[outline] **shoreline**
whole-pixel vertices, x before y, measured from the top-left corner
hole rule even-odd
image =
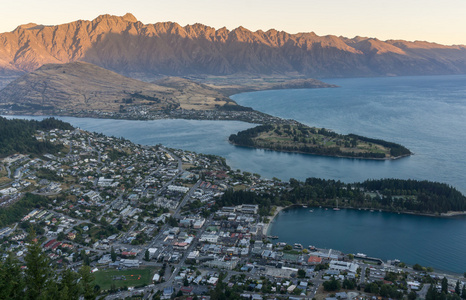
[[[265,236],[267,236],[267,233],[270,226],[273,221],[278,214],[279,213],[283,210],[289,207],[290,206],[285,207],[281,206],[277,206],[273,215],[272,216],[268,216],[269,222],[264,224],[263,228],[262,229],[262,234]]]
[[[310,155],[316,156],[331,157],[337,158],[352,159],[364,160],[381,161],[391,161],[400,159],[414,155],[414,153],[399,156],[393,157],[380,158],[362,157],[349,156],[339,155],[332,155],[318,154],[306,152],[299,151],[279,150],[265,147],[251,146],[242,145],[232,142],[228,140],[229,143],[237,147],[242,147],[254,149],[260,149],[270,151],[280,152],[287,153],[292,153]]]
[[[344,207],[340,207],[340,210],[345,209],[355,210],[362,211],[368,211],[372,210],[377,211],[388,213],[399,214],[403,214],[416,216],[420,216],[438,218],[452,218],[457,217],[466,216],[466,211],[449,211],[445,213],[426,213],[410,211],[399,211],[389,210],[382,208],[375,208],[363,207],[359,208],[353,207],[347,206],[349,207],[342,206]],[[302,206],[308,204],[295,204],[282,208],[281,210],[287,209],[292,207],[301,208]],[[316,206],[308,205],[308,207],[317,208],[327,208],[332,209],[336,206]],[[272,217],[275,218],[276,214]],[[271,219],[270,223],[274,220]]]

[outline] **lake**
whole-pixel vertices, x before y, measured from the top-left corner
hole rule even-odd
[[[64,117],[60,118],[84,129],[129,139],[137,143],[151,145],[160,143],[170,147],[223,156],[233,168],[260,174],[268,178],[276,177],[286,181],[292,178],[304,180],[309,177],[315,177],[352,182],[381,178],[424,179],[448,183],[466,194],[466,182],[464,174],[466,167],[466,85],[466,76],[426,76],[416,77],[337,79],[328,79],[327,82],[337,84],[340,88],[265,91],[241,94],[231,97],[239,103],[267,113],[285,118],[292,118],[311,126],[324,127],[340,133],[352,133],[399,143],[408,147],[415,155],[392,161],[382,161],[327,157],[302,154],[284,153],[266,150],[236,147],[228,143],[229,135],[255,125],[242,122],[228,121],[164,120],[150,121],[136,121]]]
[[[305,247],[312,245],[321,248],[334,249],[349,253],[362,253],[385,260],[399,259],[404,262],[413,265],[417,263],[423,266],[430,266],[437,270],[443,270],[463,274],[466,270],[466,217],[442,218],[383,212],[376,211],[374,212],[345,209],[337,211],[314,208],[312,214],[309,208],[292,208],[280,212],[276,217],[269,228],[268,234],[280,236],[278,240],[289,244],[300,243]]]
[[[339,85],[340,88],[266,91],[235,95],[233,99],[242,105],[252,107],[257,110],[284,118],[296,120],[308,125],[327,128],[343,134],[352,133],[399,143],[410,149],[416,155],[393,161],[374,161],[321,157],[309,155],[283,155],[279,157],[269,154],[273,171],[297,178],[318,177],[352,182],[380,178],[424,179],[448,183],[466,194],[466,182],[464,173],[466,166],[466,76],[431,76],[375,78],[327,79],[326,82]],[[275,163],[279,164],[280,171],[276,169]],[[284,161],[275,161],[278,157]]]
[[[63,120],[87,130],[125,138],[137,143],[148,145],[162,144],[170,147],[223,156],[233,168],[260,174],[268,178],[276,177],[284,180],[317,177],[351,182],[382,178],[425,179],[448,183],[466,194],[466,76],[427,76],[417,77],[330,79],[324,81],[341,86],[333,89],[313,89],[266,91],[241,94],[231,97],[238,103],[276,116],[295,119],[308,125],[332,129],[339,133],[352,133],[399,143],[409,148],[416,155],[392,161],[380,161],[337,158],[236,147],[228,143],[228,135],[255,126],[244,122],[228,121],[162,120],[154,121],[138,121],[59,117]],[[466,219],[462,217],[449,219],[344,210],[337,213],[316,211],[311,216],[307,211],[293,210],[279,215],[270,230],[284,241],[334,248],[347,252],[363,252],[369,255],[386,259],[397,258],[409,264],[415,263],[460,273],[466,271],[466,226]]]

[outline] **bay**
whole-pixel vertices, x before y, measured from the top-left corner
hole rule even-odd
[[[176,119],[168,119],[149,121],[106,119],[82,118],[54,116],[56,118],[62,120],[82,129],[92,132],[102,133],[108,136],[121,137],[130,140],[135,143],[143,145],[152,145],[161,144],[167,147],[223,156],[229,161],[241,160],[242,150],[228,143],[228,138],[230,134],[256,126],[257,125],[236,121],[207,121]],[[49,116],[3,116],[7,118],[17,118],[41,120]]]
[[[349,253],[357,253],[361,252],[371,257],[377,257],[386,260],[399,259],[404,262],[411,265],[418,263],[423,266],[430,266],[437,270],[441,270],[461,274],[466,271],[466,217],[442,218],[382,212],[377,211],[373,212],[345,209],[337,211],[314,208],[312,214],[309,208],[292,208],[280,212],[276,217],[269,228],[268,234],[280,236],[278,240],[289,244],[300,243],[305,247],[312,245],[321,248],[334,249]]]

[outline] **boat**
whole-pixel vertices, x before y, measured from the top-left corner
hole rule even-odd
[[[267,236],[267,238],[272,239],[277,239],[280,237],[276,236]]]
[[[307,208],[307,205],[304,205],[301,207],[306,208]]]
[[[302,250],[303,248],[302,244],[297,243],[296,242],[293,246],[294,249],[298,249]]]
[[[370,212],[374,212],[373,208],[372,210],[371,208]]]
[[[338,200],[336,200],[336,207],[332,209],[335,211],[339,211],[340,209],[338,207]]]
[[[309,210],[309,212],[313,213],[313,210],[311,210],[313,209]]]

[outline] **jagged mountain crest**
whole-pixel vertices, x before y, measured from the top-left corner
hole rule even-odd
[[[447,46],[425,42],[412,42],[396,40],[381,41],[375,38],[356,37],[352,39],[330,35],[326,36],[319,36],[312,32],[292,34],[272,29],[265,31],[260,30],[253,32],[241,26],[231,31],[225,28],[216,29],[199,23],[183,26],[173,22],[163,22],[152,24],[143,24],[130,13],[123,16],[101,15],[91,21],[82,20],[54,26],[47,26],[32,24],[21,25],[11,32],[0,34],[0,74],[30,72],[47,63],[66,63],[76,61],[89,62],[122,74],[148,76],[156,74],[181,75],[209,74],[213,75],[250,74],[254,75],[269,74],[298,74],[315,77],[334,76],[375,76],[398,75],[443,74],[466,74],[466,46]]]

